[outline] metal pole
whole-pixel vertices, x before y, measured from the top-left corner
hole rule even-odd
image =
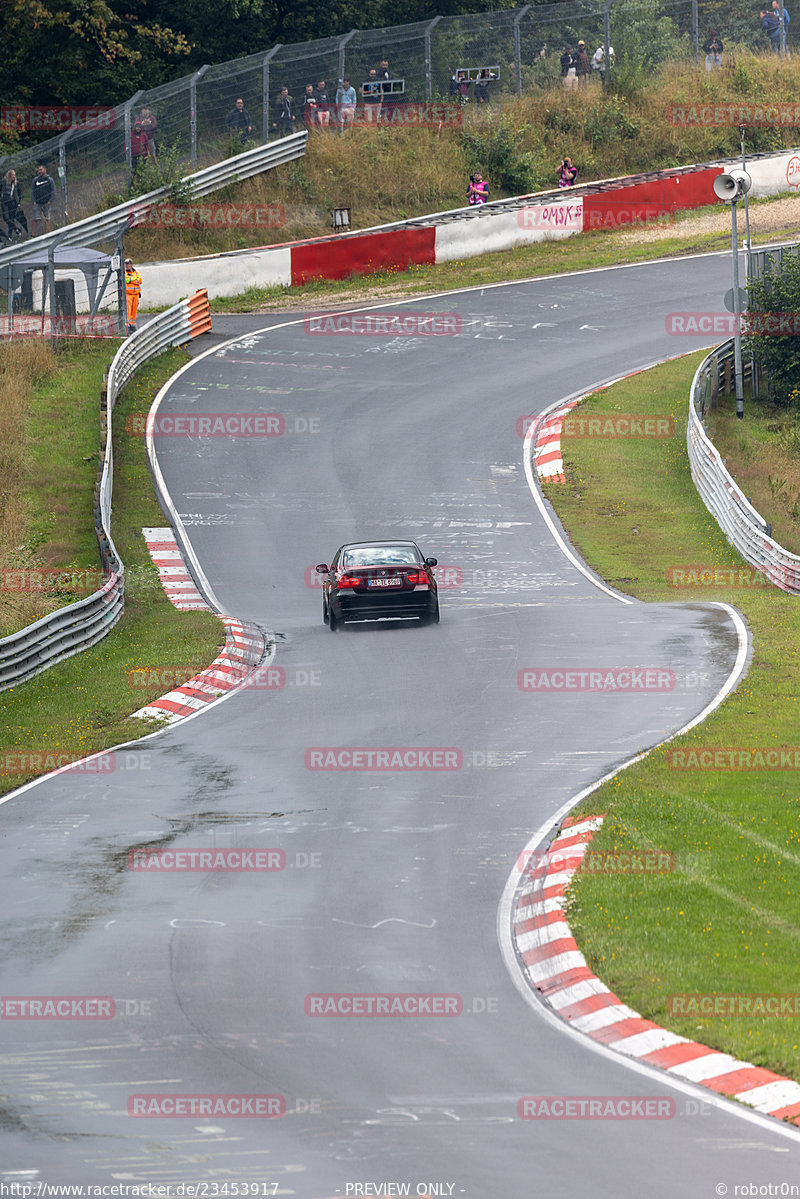
[[[780,52],[782,56],[786,56],[786,32],[784,16],[784,9],[783,0],[779,0],[779,8],[780,42],[781,49]]]
[[[736,415],[738,419],[742,419],[744,414],[743,401],[743,387],[740,318],[741,308],[739,285],[739,267],[737,237],[737,200],[733,199],[731,203],[733,271],[733,304],[735,321],[734,328],[734,362],[736,409]]]
[[[123,231],[121,227],[116,234],[116,255],[118,260],[117,275],[118,305],[118,329],[121,336],[125,336],[127,332],[127,302],[124,266],[124,250]]]
[[[698,0],[692,0],[692,37],[695,66],[699,68],[699,13]]]
[[[210,66],[210,64],[204,64],[196,73],[191,76],[189,84],[190,104],[190,146],[191,168],[195,170],[197,166],[197,83]]]
[[[68,218],[67,192],[66,153],[66,140],[71,131],[67,130],[59,139],[59,143],[58,150],[59,158],[57,171],[59,180],[59,186],[61,198],[62,214],[63,221],[66,225]]]
[[[125,103],[123,111],[124,115],[124,129],[125,151],[128,183],[131,184],[133,169],[132,163],[131,140],[131,111],[133,106],[143,94],[143,90],[139,90]]]
[[[602,82],[604,88],[608,86],[612,69],[610,50],[610,10],[613,0],[607,0],[604,9],[604,63],[605,69],[602,73]]]
[[[283,44],[276,44],[270,51],[266,53],[262,63],[262,119],[263,139],[265,143],[268,141],[270,125],[269,121],[270,67],[270,61]]]
[[[441,20],[441,16],[436,16],[426,27],[424,34],[425,54],[425,98],[426,102],[430,102],[432,98],[432,76],[431,53],[431,32],[434,28]]]
[[[746,288],[749,284],[752,272],[752,252],[749,217],[748,191],[744,192],[746,230]],[[752,398],[758,398],[758,373],[756,361],[751,355],[751,382]],[[746,173],[745,136],[745,126],[740,126],[740,132],[742,159],[742,168]]]
[[[47,287],[49,295],[49,311],[51,327],[51,335],[54,340],[58,337],[55,308],[55,286],[54,263],[54,251],[55,247],[51,245],[48,250]],[[44,320],[45,304],[43,295],[43,302],[42,307]]]
[[[530,9],[532,5],[525,5],[515,16],[513,25],[515,53],[515,62],[517,77],[517,95],[522,96],[522,70],[521,55],[520,22],[522,18]]]

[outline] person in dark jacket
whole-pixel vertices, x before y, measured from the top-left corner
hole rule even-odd
[[[301,115],[305,125],[309,132],[313,129],[319,127],[319,122],[317,108],[317,103],[314,86],[308,83],[305,88],[305,93],[302,99],[301,106]]]
[[[27,220],[22,208],[21,190],[17,180],[15,171],[11,169],[6,172],[0,193],[0,205],[3,219],[6,223],[9,239],[13,240],[28,232]]]
[[[771,11],[760,10],[761,24],[761,29],[769,36],[773,51],[780,54],[781,46],[781,35],[779,18]]]
[[[39,164],[37,171],[32,183],[31,194],[33,209],[31,232],[35,236],[39,222],[43,227],[42,231],[45,235],[50,232],[51,214],[51,204],[55,194],[55,185],[44,164]]]
[[[325,80],[320,80],[314,90],[314,97],[316,101],[318,123],[320,128],[328,128],[330,121],[330,103],[329,96]]]
[[[242,146],[244,146],[248,136],[252,133],[252,123],[250,115],[244,104],[243,99],[240,98],[236,100],[234,109],[229,113],[225,119],[225,124],[233,135],[239,134],[241,139]]]
[[[581,40],[578,44],[574,59],[576,70],[576,75],[579,87],[584,87],[587,85],[590,72],[590,63],[585,46],[585,42]]]
[[[560,58],[562,84],[565,90],[576,90],[578,85],[576,59],[571,46],[567,44]]]
[[[704,45],[703,49],[706,56],[705,61],[705,66],[708,73],[721,66],[721,57],[723,49],[723,44],[717,32],[712,30],[707,41]]]
[[[280,138],[289,136],[295,132],[295,122],[296,116],[294,99],[289,95],[288,88],[284,86],[276,98],[274,108],[275,119],[272,126],[277,132]]]

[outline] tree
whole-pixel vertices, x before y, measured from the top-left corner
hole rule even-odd
[[[777,406],[800,409],[800,302],[800,257],[787,253],[780,264],[770,257],[763,277],[748,283],[748,311],[744,318],[744,326],[748,333],[743,342],[743,349],[754,358],[757,364],[768,371],[770,397]],[[789,335],[783,336],[775,335],[775,331],[786,328]]]
[[[49,0],[4,0],[0,14],[0,39],[4,48],[0,70],[0,93],[5,103],[46,105],[71,104],[115,105],[140,87],[153,87],[174,73],[174,62],[189,54],[190,46],[186,36],[152,18],[146,0]]]

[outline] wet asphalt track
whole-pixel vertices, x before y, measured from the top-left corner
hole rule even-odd
[[[425,1193],[485,1199],[713,1196],[717,1184],[798,1182],[798,1140],[716,1106],[698,1111],[702,1090],[683,1092],[630,1069],[555,1029],[525,1003],[505,969],[496,934],[497,905],[516,856],[536,828],[583,786],[692,718],[715,695],[732,666],[737,644],[728,616],[703,606],[625,605],[601,592],[567,562],[543,523],[525,482],[517,420],[568,394],[693,345],[664,333],[668,311],[717,309],[730,272],[726,258],[707,258],[519,284],[403,305],[404,311],[460,312],[465,325],[457,339],[309,337],[301,323],[248,337],[197,361],[169,388],[161,413],[272,412],[284,414],[287,432],[271,439],[158,439],[158,460],[184,529],[222,609],[274,631],[285,688],[244,691],[188,723],[123,753],[113,775],[62,774],[0,806],[3,994],[114,996],[121,1014],[109,1022],[0,1022],[0,1181],[181,1184],[264,1183],[263,1192],[313,1199],[359,1194]],[[463,585],[442,590],[439,628],[355,628],[333,636],[320,622],[321,595],[307,572],[346,539],[415,537],[427,553],[463,571]],[[666,666],[679,680],[673,692],[638,696],[524,694],[517,688],[517,671],[533,666]],[[152,841],[163,847],[283,848],[288,869],[274,874],[133,874],[124,867],[128,849]],[[289,1112],[280,1120],[133,1119],[125,1113],[129,1095],[147,1093],[282,1094]],[[670,1095],[678,1106],[670,1121],[519,1121],[517,1099],[529,1095]],[[455,746],[465,762],[458,772],[311,772],[303,764],[310,746]],[[466,1010],[453,1018],[312,1018],[303,1011],[306,994],[325,992],[458,994]],[[233,336],[254,319],[222,318]]]

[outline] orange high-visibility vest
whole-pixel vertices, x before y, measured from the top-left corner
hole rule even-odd
[[[133,271],[125,270],[126,301],[127,299],[127,323],[130,325],[135,324],[137,315],[141,292],[142,284],[142,280],[139,272],[134,269]]]

